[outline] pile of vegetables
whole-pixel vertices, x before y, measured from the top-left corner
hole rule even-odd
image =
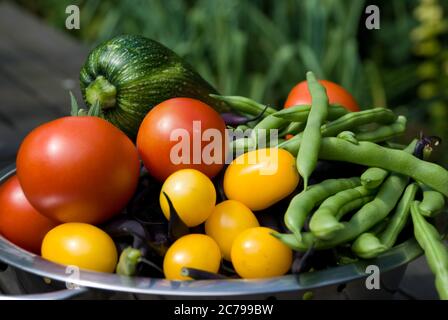
[[[312,72],[307,72],[307,79],[292,89],[282,110],[266,106],[245,97],[220,95],[180,58],[156,42],[137,36],[119,36],[93,49],[81,71],[81,87],[88,110],[80,109],[72,95],[72,116],[54,120],[35,129],[24,139],[17,156],[17,174],[0,186],[0,233],[14,243],[51,261],[93,271],[164,278],[174,280],[242,278],[266,278],[326,268],[358,259],[372,259],[414,234],[425,253],[429,264],[436,277],[436,285],[441,298],[448,299],[448,254],[437,229],[432,225],[434,217],[444,209],[448,188],[448,171],[429,160],[432,149],[441,142],[435,137],[419,137],[405,146],[394,143],[392,139],[406,132],[406,118],[386,108],[360,109],[353,97],[339,85],[329,81],[318,81]],[[184,135],[193,140],[187,149],[178,149]],[[227,135],[229,128],[244,135],[229,139]],[[211,130],[220,138],[205,137],[207,130]],[[219,146],[209,154],[211,144]]]

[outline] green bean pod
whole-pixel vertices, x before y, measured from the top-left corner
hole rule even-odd
[[[378,142],[387,140],[405,133],[407,120],[405,116],[399,115],[395,122],[389,125],[384,125],[377,128],[373,130],[364,132],[356,132],[356,136],[358,140],[363,141]]]
[[[336,216],[341,208],[346,204],[354,200],[368,196],[373,194],[374,190],[365,188],[364,186],[360,186],[353,188],[344,190],[339,192],[323,201],[322,203],[312,216],[309,224],[310,230],[317,239],[330,240],[337,233],[335,232],[344,228],[344,224],[339,221]]]
[[[369,189],[374,189],[380,186],[386,178],[388,176],[389,172],[386,170],[381,168],[375,167],[371,167],[366,170],[361,176],[361,182],[363,186]]]
[[[238,113],[246,115],[256,116],[263,112],[266,116],[275,113],[277,110],[273,108],[269,107],[266,108],[266,106],[253,100],[246,97],[240,96],[224,96],[220,95],[210,94],[210,96],[221,101],[225,102],[230,108]]]
[[[411,177],[415,180],[423,183],[446,196],[448,196],[448,171],[444,168],[436,164],[422,160],[402,150],[391,149],[383,147],[374,143],[361,141],[357,144],[351,143],[343,139],[330,137],[322,139],[319,155],[319,159],[326,160],[343,161],[371,167],[377,167]]]
[[[290,124],[279,133],[279,137],[283,137],[287,135],[295,135],[303,131],[304,127],[305,129],[306,122],[291,122]]]
[[[303,132],[303,140],[296,159],[297,168],[304,181],[304,190],[306,190],[308,186],[308,180],[315,168],[317,164],[320,146],[321,136],[321,127],[327,119],[328,111],[328,97],[325,89],[317,80],[312,72],[308,72],[306,74],[308,85],[312,100],[312,105],[305,128]]]
[[[251,127],[246,124],[242,124],[238,125],[235,129],[235,131],[239,130],[244,132],[245,131],[253,128],[251,128]]]
[[[321,128],[321,133],[322,137],[335,136],[344,131],[350,131],[360,126],[373,123],[388,124],[392,123],[398,118],[390,109],[380,108],[371,109],[357,112],[349,113],[341,117],[336,120],[323,125]],[[298,153],[303,137],[303,133],[300,133],[289,140],[278,146],[284,149],[294,155]],[[361,134],[361,138],[357,136],[356,137],[358,141],[362,141],[363,136]]]
[[[297,105],[280,110],[273,114],[276,117],[291,121],[298,122],[306,122],[308,118],[311,107],[310,105]],[[328,120],[335,120],[348,113],[347,109],[339,105],[330,104],[328,108]]]
[[[335,217],[338,221],[348,213],[358,209],[367,203],[373,200],[374,199],[374,195],[370,195],[355,199],[346,203],[340,207],[338,211],[336,212]]]
[[[435,276],[435,285],[441,299],[448,300],[448,251],[444,244],[440,235],[435,227],[426,221],[424,217],[420,213],[418,201],[414,201],[411,206],[411,214],[414,227],[414,234],[417,241],[424,251],[427,262],[432,272]]]
[[[356,112],[348,113],[338,119],[328,123],[324,125],[322,129],[325,133],[325,136],[335,136],[339,133],[343,131],[349,131],[360,126],[373,123],[386,124],[392,123],[397,120],[397,116],[392,110],[383,108],[375,108]]]
[[[384,231],[378,234],[375,234],[371,232],[364,233],[359,236],[352,245],[352,251],[361,258],[370,259],[375,257],[392,247],[395,243],[398,236],[405,226],[409,216],[411,203],[414,201],[418,188],[416,184],[412,183],[405,190],[390,221]]]
[[[293,249],[299,251],[305,251],[313,244],[315,249],[329,249],[348,242],[354,239],[374,226],[385,218],[390,213],[397,203],[403,192],[408,182],[408,177],[396,174],[391,174],[381,186],[375,198],[358,210],[348,222],[343,222],[344,228],[336,232],[332,239],[328,240],[321,240],[317,238],[310,232],[302,233],[302,238],[300,242],[293,234],[285,234],[273,233],[274,236]]]
[[[355,187],[360,185],[360,181],[358,177],[353,178],[339,179],[329,179],[315,185],[313,185],[307,190],[296,195],[291,201],[284,216],[284,220],[285,224],[290,231],[293,232],[294,236],[299,240],[301,239],[301,231],[308,215],[314,207],[328,197],[338,192],[346,189]]]
[[[423,193],[423,198],[419,206],[420,211],[423,216],[428,217],[433,217],[442,211],[445,205],[445,197],[439,192],[433,190],[423,185],[422,187]]]
[[[280,130],[286,127],[290,124],[290,121],[275,117],[272,115],[268,115],[256,125],[253,129],[251,133],[250,139],[253,139],[256,145],[260,145],[262,147],[268,147],[267,142],[269,142],[271,134],[271,130],[275,129],[275,130]],[[277,140],[279,138],[278,131],[276,133]]]

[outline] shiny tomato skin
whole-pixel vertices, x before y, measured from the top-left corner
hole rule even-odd
[[[170,208],[165,193],[171,201],[178,214],[180,219],[189,227],[197,226],[204,222],[212,213],[215,207],[216,201],[216,191],[213,182],[204,174],[197,170],[191,169],[183,169],[175,172],[166,179],[162,187],[159,199],[160,205],[164,215],[169,221],[170,217]]]
[[[114,272],[117,263],[118,257],[117,249],[113,240],[106,232],[92,225],[83,223],[65,223],[54,228],[45,235],[42,244],[42,257],[53,262],[66,265],[73,265],[85,270],[110,273]]]
[[[360,111],[359,105],[351,94],[341,86],[333,82],[326,80],[318,80],[325,88],[329,99],[329,104],[338,104],[353,112]],[[284,106],[286,108],[296,105],[307,105],[311,104],[311,96],[309,92],[308,86],[306,81],[302,81],[295,86],[290,92]]]
[[[182,275],[181,271],[183,267],[187,267],[194,268],[213,273],[218,273],[221,263],[222,256],[218,244],[209,236],[202,234],[188,234],[175,241],[168,249],[163,262],[163,269],[166,279],[171,280],[191,280],[191,278]]]
[[[218,113],[208,105],[198,100],[190,98],[172,98],[161,103],[154,107],[145,117],[139,129],[137,140],[137,148],[145,166],[151,175],[160,181],[163,181],[174,172],[183,169],[196,169],[211,178],[217,175],[224,165],[226,153],[225,132],[225,123]],[[220,150],[221,154],[217,156],[218,161],[211,163],[206,163],[200,154],[200,160],[194,163],[193,153],[194,151],[193,143],[193,121],[200,121],[201,129],[200,135],[207,129],[218,129],[221,135],[222,141]],[[172,132],[177,129],[185,129],[190,138],[190,145],[189,164],[183,163],[172,163],[170,156],[172,148],[180,142],[180,140],[169,141]],[[201,155],[204,148],[211,142],[207,141],[200,141]]]
[[[231,200],[239,201],[253,211],[257,211],[266,209],[288,196],[294,191],[299,183],[300,179],[296,166],[296,160],[288,151],[278,148],[270,148],[264,149],[260,148],[243,154],[233,160],[226,169],[223,182],[223,186],[226,197]]]
[[[0,234],[15,244],[24,249],[32,252],[36,254],[40,254],[41,243],[45,235],[53,228],[59,224],[41,214],[29,203],[24,194],[16,175],[14,175],[0,186]]]
[[[84,117],[65,117],[44,124],[33,130],[24,140],[19,149],[17,159],[17,175],[26,196],[32,205],[40,212],[48,217],[61,222],[81,222],[95,224],[103,222],[120,212],[132,196],[137,186],[140,165],[136,148],[129,138],[118,129],[108,122],[100,118],[86,116]]]
[[[279,240],[274,237],[271,233],[276,232],[272,229],[263,227],[256,227],[247,229],[238,235],[232,244],[231,253],[231,258],[233,266],[239,276],[246,279],[269,278],[280,276],[286,274],[291,267],[293,255],[292,250]]]

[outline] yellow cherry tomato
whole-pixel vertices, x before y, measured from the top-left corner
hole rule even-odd
[[[270,234],[275,230],[264,227],[256,227],[245,230],[234,240],[231,251],[231,257],[234,268],[240,277],[245,278],[266,278],[284,275],[290,269],[292,262],[292,250]]]
[[[189,227],[194,227],[204,222],[210,215],[213,211],[216,201],[216,190],[211,180],[206,175],[195,169],[182,169],[170,175],[163,184],[160,196],[160,205],[165,216],[169,221],[170,211],[168,202],[163,193],[165,192],[168,196],[182,221]]]
[[[58,263],[68,265],[73,265],[83,269],[101,272],[114,272],[117,262],[117,252],[115,244],[109,235],[100,229],[92,225],[83,223],[66,223],[58,226],[49,231],[44,238],[41,250],[43,258]]]
[[[299,183],[299,176],[297,171],[294,157],[288,152],[282,149],[272,148],[267,149],[260,149],[248,152],[240,156],[233,160],[226,170],[224,178],[224,190],[228,199],[236,200],[243,203],[252,210],[256,211],[266,209],[287,196],[292,193]]]
[[[230,261],[230,253],[233,241],[241,232],[249,228],[258,227],[259,225],[258,221],[251,210],[241,202],[233,200],[227,200],[218,204],[211,215],[207,220],[205,224],[205,230],[206,234],[213,238],[217,243],[220,248],[224,258],[225,259]]]
[[[221,252],[216,242],[209,236],[201,234],[190,234],[180,238],[173,243],[168,250],[164,258],[163,268],[166,279],[171,280],[191,280],[191,278],[181,275],[181,269],[184,267],[194,268],[210,272],[218,273],[221,261]]]

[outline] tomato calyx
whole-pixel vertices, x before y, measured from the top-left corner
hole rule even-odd
[[[173,242],[176,240],[189,233],[189,229],[187,225],[182,221],[179,215],[175,209],[173,204],[168,195],[164,191],[162,192],[168,203],[169,207],[169,217],[170,217],[168,225],[168,234],[171,241]]]
[[[92,107],[88,110],[79,107],[79,105],[75,97],[71,91],[68,93],[70,94],[71,104],[71,116],[93,116],[103,118],[103,115],[99,100],[97,100],[93,103]]]

